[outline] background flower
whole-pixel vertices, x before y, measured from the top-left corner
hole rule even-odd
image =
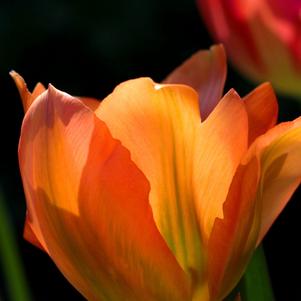
[[[301,97],[301,2],[297,0],[213,0],[197,0],[202,15],[208,27],[208,29],[213,35],[216,41],[224,43],[227,49],[227,52],[232,62],[238,70],[257,82],[265,81],[267,80],[272,82],[275,88],[281,92],[296,96]]]

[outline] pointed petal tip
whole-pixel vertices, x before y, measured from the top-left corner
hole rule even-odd
[[[28,90],[27,86],[23,77],[13,70],[12,69],[9,73],[12,78],[13,79],[18,90],[20,95],[23,106],[24,111],[25,113],[28,109],[30,105],[30,102],[31,94]]]
[[[259,90],[263,90],[267,92],[268,93],[269,93],[274,96],[275,100],[276,98],[277,100],[276,93],[271,82],[269,81],[265,81],[267,82],[264,82],[258,85],[254,90],[254,91]]]
[[[211,50],[209,51],[219,51],[220,53],[220,54],[224,55],[224,56],[226,60],[226,50],[223,44],[224,43],[220,43],[212,45],[209,49]]]
[[[225,97],[232,96],[236,98],[241,99],[241,98],[238,92],[233,88],[229,89],[228,92],[223,96]]]
[[[26,85],[26,84],[22,76],[15,71],[13,70],[12,69],[9,73],[9,74],[12,78],[16,84],[18,89],[23,85],[27,86]]]
[[[264,134],[277,123],[278,115],[278,104],[276,95],[272,86],[269,82],[265,82],[258,86],[245,96],[243,97],[243,101],[245,105],[246,109],[248,113],[249,123],[249,145],[258,137]]]
[[[12,69],[9,73],[10,76],[13,77],[16,75],[18,75],[18,73],[14,70]]]
[[[164,79],[163,83],[174,83],[185,84],[191,86],[199,93],[200,109],[202,119],[205,120],[211,113],[222,97],[227,70],[225,51],[223,45],[218,44],[210,47],[210,50],[200,50],[196,52],[173,71]]]
[[[12,78],[13,79],[18,90],[20,95],[23,106],[24,112],[25,114],[29,108],[34,101],[37,97],[38,96],[45,91],[45,87],[40,83],[37,84],[34,89],[32,93],[28,90],[27,85],[23,77],[15,71],[11,70],[9,74]]]
[[[263,83],[259,85],[259,87],[262,86],[268,87],[269,88],[274,91],[274,90],[270,81],[265,81],[267,82],[263,82]]]
[[[50,100],[54,100],[58,98],[56,97],[68,97],[68,98],[70,97],[78,99],[75,97],[74,97],[67,93],[56,88],[53,84],[49,83],[48,85],[48,89],[47,89],[49,97]]]
[[[47,88],[50,94],[51,93],[58,92],[59,90],[58,89],[54,87],[55,86],[50,83],[49,82]]]

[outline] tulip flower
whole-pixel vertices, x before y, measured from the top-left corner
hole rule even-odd
[[[244,1],[240,0],[198,0],[197,2],[205,22],[216,40],[225,44],[228,55],[235,67],[250,78],[258,82],[265,80],[269,80],[280,92],[295,96],[301,96],[301,2],[296,0],[248,0]]]
[[[26,239],[47,252],[66,278],[89,300],[150,300],[213,301],[222,300],[234,287],[240,279],[253,252],[300,182],[301,174],[301,119],[275,125],[277,117],[277,102],[271,86],[264,83],[242,99],[233,89],[221,97],[226,75],[225,55],[222,46],[214,46],[209,50],[196,53],[167,77],[163,84],[156,84],[149,78],[138,78],[122,83],[100,103],[92,99],[74,97],[58,90],[51,85],[46,89],[39,84],[31,95],[20,75],[12,73],[21,95],[26,112],[22,126],[19,148],[19,161],[28,210],[24,234]]]

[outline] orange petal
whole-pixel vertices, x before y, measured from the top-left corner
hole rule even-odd
[[[227,72],[226,57],[224,49],[222,45],[215,45],[210,48],[210,50],[206,50],[199,51],[172,72],[164,81],[164,83],[181,84],[186,84],[194,88],[199,93],[200,103],[200,108],[202,120],[205,120],[220,100],[222,96]]]
[[[259,176],[259,163],[256,157],[245,165],[240,165],[236,173],[232,183],[226,200],[224,204],[224,219],[216,218],[208,244],[208,271],[210,294],[212,300],[221,300],[228,295],[235,286],[241,277],[248,261],[255,247],[258,231],[259,219],[256,215],[256,204],[255,200]]]
[[[45,247],[46,246],[42,246],[40,242],[36,236],[33,229],[32,228],[29,219],[28,213],[27,211],[26,216],[24,227],[23,237],[29,242],[35,246],[46,252],[48,252]]]
[[[249,145],[259,136],[263,134],[268,130],[273,127],[276,123],[278,115],[278,106],[275,94],[270,84],[268,83],[264,83],[256,88],[250,93],[244,97],[244,101],[248,115],[249,125]]]
[[[45,91],[45,87],[40,83],[37,84],[34,89],[32,93],[30,93],[24,80],[19,74],[14,71],[11,71],[10,74],[13,79],[14,80],[19,92],[23,104],[24,112],[26,112],[29,108],[33,101],[41,94]]]
[[[251,147],[247,156],[258,156],[260,159],[262,172],[261,173],[260,188],[257,193],[257,197],[261,203],[261,224],[259,237],[257,242],[259,243],[286,204],[293,193],[300,183],[301,179],[301,161],[300,157],[301,151],[301,117],[291,122],[283,123],[278,125],[256,140]]]
[[[217,217],[223,218],[223,212],[222,207],[227,195],[233,177],[243,155],[246,151],[247,147],[248,125],[247,114],[243,103],[238,95],[234,90],[230,90],[222,99],[206,121],[202,123],[199,141],[195,152],[195,156],[193,164],[194,179],[195,183],[194,189],[194,195],[199,221],[201,224],[203,235],[203,239],[207,241],[211,233],[214,222]]]
[[[77,99],[50,87],[47,92],[43,93],[31,106],[26,115],[23,123],[19,148],[19,161],[30,218],[30,225],[40,243],[47,247],[49,254],[63,273],[76,288],[89,300],[188,300],[190,291],[186,276],[180,267],[156,228],[148,201],[149,185],[144,176],[131,160],[129,153],[117,140],[113,139],[105,124]]]
[[[239,280],[254,249],[285,205],[301,180],[301,118],[294,121],[278,125],[256,140],[242,160],[242,164],[237,171],[224,206],[224,219],[216,219],[210,238],[208,247],[209,285],[212,298],[223,299],[236,284]]]
[[[117,87],[111,95],[106,98],[96,112],[100,119],[104,120],[114,137],[120,140],[125,147],[130,151],[133,160],[149,180],[151,188],[150,200],[155,220],[159,230],[184,270],[191,275],[193,281],[200,284],[203,277],[204,267],[202,245],[192,197],[193,186],[192,169],[194,162],[194,145],[199,137],[200,125],[200,118],[197,93],[188,86],[172,85],[157,85],[151,79],[143,78],[125,82]]]
[[[204,248],[199,231],[203,232],[204,242],[209,237],[215,218],[222,215],[222,206],[225,199],[235,171],[247,147],[247,133],[248,129],[247,114],[243,103],[236,93],[232,91],[224,97],[206,121],[201,124],[199,117],[197,96],[188,87],[172,85],[168,86],[158,85],[147,79],[139,79],[121,84],[102,104],[96,112],[97,116],[105,121],[114,137],[121,140],[123,144],[129,149],[133,160],[146,176],[151,185],[150,199],[155,219],[160,231],[183,268],[189,273],[196,275],[200,284],[204,276]],[[197,206],[197,217],[195,212]]]

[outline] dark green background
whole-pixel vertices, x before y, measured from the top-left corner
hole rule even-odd
[[[178,0],[76,1],[1,1],[0,3],[0,91],[1,113],[1,184],[16,235],[29,286],[35,300],[41,301],[54,300],[84,300],[81,296],[70,286],[46,255],[26,242],[22,238],[22,229],[25,211],[24,197],[17,164],[17,145],[23,115],[22,108],[16,88],[7,74],[12,68],[20,73],[26,80],[30,89],[39,81],[45,84],[51,83],[56,87],[74,95],[82,95],[103,98],[119,83],[130,78],[149,76],[159,82],[175,67],[195,51],[201,48],[208,48],[213,42],[206,31],[193,0]],[[273,227],[264,242],[275,293],[278,301],[296,300],[300,298],[298,283],[300,279],[300,248],[297,244],[300,239],[300,189]],[[280,120],[287,120],[300,115],[300,107],[297,102],[280,96],[281,106]],[[233,87],[243,96],[253,87],[230,68],[226,88]],[[7,300],[3,274],[1,265],[0,299]]]

